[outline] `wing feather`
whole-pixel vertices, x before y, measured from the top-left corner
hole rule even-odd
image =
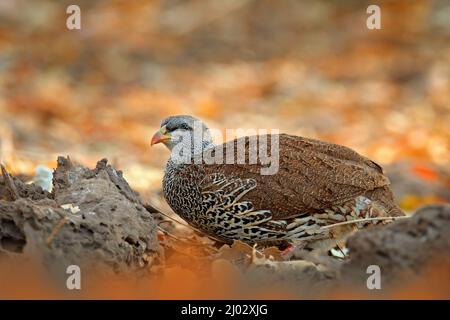
[[[210,180],[219,176],[228,180],[235,178],[244,179],[252,179],[256,181],[256,187],[243,195],[240,201],[248,201],[252,203],[255,210],[271,210],[274,219],[281,219],[292,218],[307,213],[317,212],[348,201],[369,191],[384,187],[390,184],[389,180],[383,174],[382,168],[377,164],[346,147],[339,145],[301,137],[282,134],[279,137],[279,168],[275,175],[261,175],[261,168],[265,167],[260,163],[254,164],[216,164],[188,165],[186,170],[200,170]],[[250,144],[247,136],[216,147],[208,152],[209,156],[228,150],[226,145],[232,143],[236,160],[237,144],[243,142],[245,146],[246,159],[248,160],[250,151],[255,152],[256,145]],[[259,136],[266,139],[270,151],[271,142],[270,135]],[[223,159],[227,158],[223,153]]]

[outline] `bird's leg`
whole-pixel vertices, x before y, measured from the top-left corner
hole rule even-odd
[[[279,250],[281,251],[281,255],[285,260],[289,260],[292,256],[295,251],[295,250],[299,247],[294,244],[286,242],[287,243],[284,243],[279,246]]]

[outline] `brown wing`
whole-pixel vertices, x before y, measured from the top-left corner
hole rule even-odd
[[[380,166],[350,149],[343,146],[295,136],[280,134],[279,139],[279,168],[277,173],[273,175],[261,175],[262,164],[210,164],[195,166],[197,170],[201,170],[206,177],[216,174],[222,175],[228,178],[253,179],[257,182],[257,187],[247,193],[241,200],[252,202],[255,210],[271,210],[274,219],[284,219],[329,208],[333,205],[341,204],[371,190],[389,185],[389,180],[384,176]],[[255,150],[256,145],[249,143],[248,137],[244,137],[229,142],[214,149],[208,155],[217,156],[217,152],[226,152],[226,144],[234,145],[235,160],[238,142],[244,144],[247,163],[249,158],[249,150]],[[267,139],[268,150],[270,150],[271,142],[271,136],[259,136]]]

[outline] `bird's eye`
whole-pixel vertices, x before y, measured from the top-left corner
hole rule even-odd
[[[180,125],[179,128],[183,130],[190,130],[191,128],[186,124],[184,123]]]

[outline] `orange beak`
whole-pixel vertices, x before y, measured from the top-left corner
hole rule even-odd
[[[166,141],[170,140],[171,138],[170,134],[167,133],[167,130],[165,126],[163,126],[154,134],[151,140],[151,146],[155,145],[153,144],[163,143]]]

